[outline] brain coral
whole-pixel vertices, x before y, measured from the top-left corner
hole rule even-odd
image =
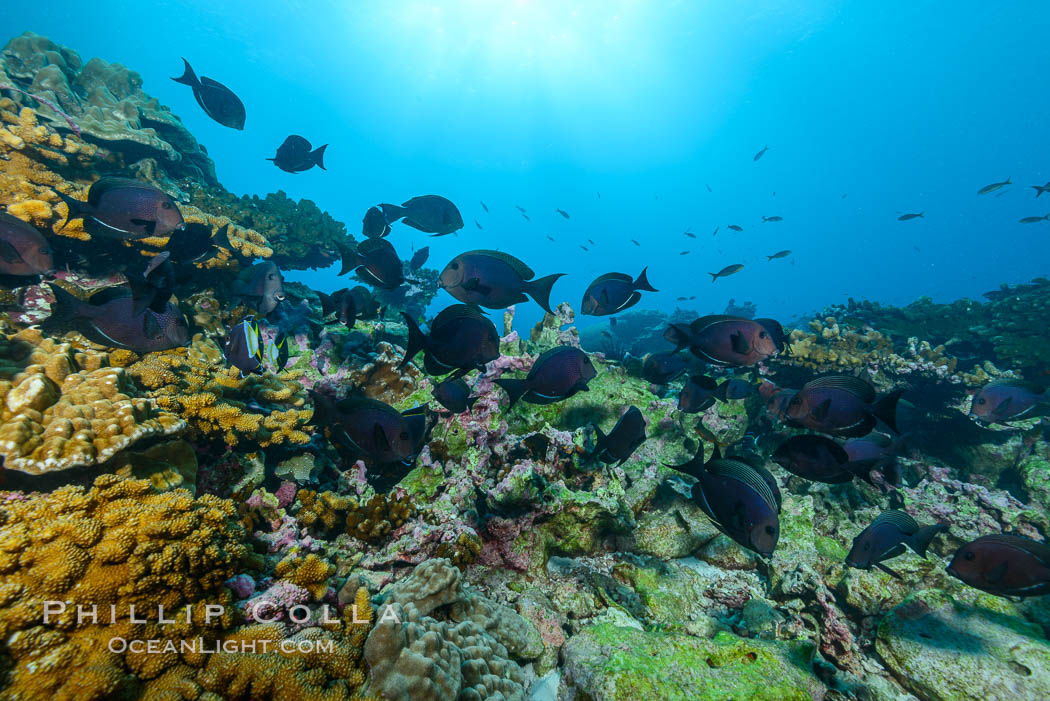
[[[154,495],[149,482],[104,475],[97,478],[92,488],[64,487],[46,495],[7,503],[0,509],[0,650],[7,666],[6,698],[83,700],[115,697],[128,690],[132,674],[142,679],[154,678],[180,662],[180,655],[172,651],[155,654],[111,650],[110,640],[177,640],[216,637],[232,624],[231,595],[222,582],[234,575],[248,554],[232,503],[210,495],[195,499],[185,489]],[[97,604],[97,624],[85,618],[77,622],[77,610],[89,611]],[[204,663],[204,654],[184,653],[181,661],[198,666]],[[204,606],[223,605],[223,612],[206,622]],[[158,625],[160,605],[174,623]],[[45,601],[66,603],[64,612],[53,603],[45,620]],[[131,622],[132,605],[137,618],[148,622]]]
[[[213,341],[197,336],[189,346],[150,354],[128,368],[130,374],[159,406],[184,418],[197,435],[222,439],[231,446],[244,440],[253,441],[264,447],[279,444],[306,444],[311,438],[305,430],[313,412],[307,405],[305,392],[297,381],[298,371],[290,370],[279,374],[251,375],[241,378],[237,369],[225,367],[221,350]]]
[[[139,440],[177,433],[185,428],[185,422],[176,416],[154,406],[149,399],[142,397],[123,369],[108,366],[108,354],[96,351],[78,351],[70,344],[43,337],[39,329],[31,328],[12,335],[0,335],[0,396],[5,397],[0,412],[0,452],[5,468],[34,474],[102,463]]]

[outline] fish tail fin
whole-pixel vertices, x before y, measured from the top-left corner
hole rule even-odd
[[[688,346],[690,335],[677,324],[671,323],[664,333],[664,338],[671,343],[675,344],[675,349],[673,352],[677,353]]]
[[[767,255],[767,261],[771,261],[774,257],[775,256],[769,255]]]
[[[51,306],[51,313],[47,321],[50,322],[58,322],[69,321],[78,316],[78,311],[85,303],[74,295],[57,284],[45,283],[52,293],[56,301]]]
[[[633,287],[638,290],[643,290],[653,292],[659,292],[654,288],[653,288],[647,278],[647,267],[645,267],[634,282]]]
[[[407,344],[404,356],[398,367],[401,368],[411,361],[420,351],[424,350],[425,346],[426,338],[415,319],[405,312],[401,313],[406,322],[408,330],[408,337]]]
[[[915,553],[925,558],[927,549],[934,537],[940,533],[947,531],[949,527],[945,524],[940,523],[920,528],[917,532],[912,535],[907,543]]]
[[[326,317],[335,311],[335,303],[331,296],[325,293],[316,290],[322,309],[322,315]]]
[[[344,248],[341,257],[341,269],[338,275],[344,275],[362,264],[361,256],[354,249]]]
[[[872,414],[877,418],[881,420],[896,433],[900,433],[896,425],[896,410],[899,398],[903,393],[904,389],[896,389],[877,400],[872,408]]]
[[[195,88],[200,86],[200,81],[187,60],[183,57],[184,65],[184,72],[179,78],[172,78],[173,81]]]
[[[553,314],[550,305],[549,299],[553,285],[563,274],[553,274],[530,281],[526,283],[524,291],[548,313]]]
[[[132,314],[136,317],[143,313],[153,302],[157,289],[142,277],[133,274],[125,276],[132,293]]]
[[[508,407],[508,411],[528,390],[528,385],[526,380],[522,379],[505,379],[501,378],[493,381],[507,393],[510,400]]]
[[[700,479],[702,475],[706,470],[704,461],[703,450],[703,445],[701,444],[696,455],[688,461],[684,463],[676,465],[665,464],[665,466],[698,479]]]
[[[728,390],[729,380],[725,380],[715,388],[712,396],[724,403],[728,401],[728,396],[727,398]]]
[[[52,189],[52,191],[62,202],[66,204],[68,212],[66,217],[59,230],[63,229],[73,220],[82,218],[91,213],[93,209],[89,204],[76,199],[58,190]]]
[[[718,277],[718,273],[709,273],[711,272],[707,273],[712,276],[712,280],[713,284],[717,279]]]
[[[919,218],[924,218],[924,211],[921,211],[918,215]]]
[[[403,206],[384,203],[379,205],[383,215],[387,222],[388,223],[392,223],[406,216],[407,211]]]
[[[323,156],[328,144],[325,144],[311,152],[310,155],[311,160],[319,167],[323,170],[327,170],[323,162]]]

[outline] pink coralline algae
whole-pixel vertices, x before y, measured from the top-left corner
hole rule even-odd
[[[285,580],[276,580],[262,593],[238,604],[238,608],[242,610],[248,622],[271,622],[277,620],[289,620],[288,611],[295,606],[307,604],[311,599],[309,592],[305,589]]]

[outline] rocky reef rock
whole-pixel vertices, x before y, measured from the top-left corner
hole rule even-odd
[[[1038,627],[1009,612],[1000,599],[982,596],[976,605],[959,602],[939,591],[927,590],[915,594],[893,609],[879,626],[876,647],[879,654],[903,685],[925,701],[955,701],[959,699],[997,699],[1036,700],[1050,698],[1050,645]]]

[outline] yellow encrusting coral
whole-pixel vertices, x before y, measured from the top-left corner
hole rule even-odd
[[[215,638],[234,623],[231,595],[222,583],[234,574],[248,553],[232,502],[208,495],[195,499],[183,489],[154,495],[149,482],[102,475],[90,490],[66,486],[47,495],[4,504],[0,512],[0,632],[11,667],[5,684],[5,697],[24,699],[103,699],[120,695],[132,674],[142,679],[154,678],[179,662],[179,653],[164,651],[154,654],[124,650],[110,644],[114,640],[180,640],[199,637]],[[206,619],[206,605],[223,607]],[[172,622],[160,625],[160,606]],[[93,611],[98,615],[94,622],[83,613]],[[202,664],[202,656],[191,662]]]
[[[38,328],[30,328],[11,335],[0,335],[0,396],[4,397],[0,411],[0,452],[5,468],[35,474],[103,463],[139,440],[175,434],[185,429],[185,422],[173,414],[158,408],[149,399],[141,396],[123,368],[110,367],[108,353],[86,349],[77,350],[72,344],[44,337]]]
[[[381,540],[415,515],[415,509],[407,494],[391,495],[377,492],[366,503],[359,504],[353,499],[346,520],[346,533],[361,540],[374,542]]]
[[[271,373],[241,377],[237,369],[225,367],[221,351],[215,343],[198,335],[189,346],[150,354],[128,368],[129,372],[159,406],[184,418],[193,431],[203,436],[223,439],[231,446],[245,440],[253,441],[264,447],[285,444],[304,444],[309,442],[310,436],[306,429],[312,415],[305,392],[297,380],[302,371],[291,370],[275,375]],[[283,405],[288,408],[263,410],[257,406],[260,402]]]
[[[284,579],[308,591],[315,601],[321,600],[328,591],[328,580],[335,572],[335,567],[313,553],[309,553],[304,557],[297,555],[289,555],[278,563],[274,570],[275,578]]]

